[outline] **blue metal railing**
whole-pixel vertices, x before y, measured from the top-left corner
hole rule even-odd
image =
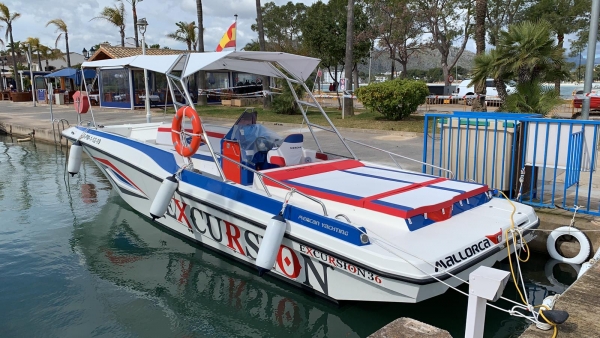
[[[502,190],[512,199],[518,198],[521,202],[540,207],[560,207],[570,209],[575,205],[580,205],[579,211],[600,216],[600,194],[594,195],[592,186],[600,181],[600,173],[595,175],[599,138],[598,132],[600,121],[549,119],[532,114],[455,112],[451,114],[426,114],[424,129],[428,133],[424,140],[423,162],[454,171],[457,180],[473,181],[487,185],[491,188]],[[424,165],[422,171],[440,176],[446,175],[443,171]],[[523,175],[523,183],[519,182]]]

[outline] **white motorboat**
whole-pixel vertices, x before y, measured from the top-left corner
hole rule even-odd
[[[225,70],[246,72],[283,79],[290,86],[301,85],[311,100],[307,102],[295,97],[317,146],[312,150],[304,147],[304,134],[279,135],[257,122],[256,112],[244,112],[230,128],[202,124],[193,108],[176,102],[178,112],[172,123],[146,123],[131,125],[72,127],[62,133],[74,143],[69,161],[69,172],[76,173],[81,150],[88,154],[108,178],[124,200],[141,214],[155,218],[156,222],[177,234],[248,264],[257,265],[261,274],[265,273],[335,301],[418,302],[443,293],[451,286],[458,286],[477,266],[491,266],[508,255],[503,234],[512,227],[510,202],[494,197],[487,186],[453,180],[451,172],[437,167],[443,178],[364,161],[356,157],[349,144],[365,146],[386,156],[403,157],[344,137],[336,129],[304,83],[319,63],[318,59],[282,53],[260,52],[222,52],[158,56],[143,56],[83,63],[83,68],[125,67],[144,68],[167,75],[171,96],[178,90],[186,102],[193,102],[187,88],[187,79],[199,71]],[[540,221],[531,207],[514,202],[514,226],[529,241]],[[328,154],[314,132],[316,128],[336,134],[348,154]],[[306,114],[306,106],[320,110],[330,125],[322,126],[311,123]],[[183,123],[184,117],[190,118],[190,123]]]

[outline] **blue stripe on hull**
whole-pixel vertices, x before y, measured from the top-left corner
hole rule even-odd
[[[181,180],[194,186],[225,197],[238,202],[274,215],[280,213],[282,202],[254,192],[186,170],[181,173]],[[284,217],[289,220],[355,245],[362,246],[370,243],[363,244],[359,238],[362,234],[361,230],[365,232],[364,228],[359,229],[335,219],[323,216],[288,204]],[[85,130],[88,128],[78,127],[82,131],[117,142],[124,144],[144,153],[154,160],[161,168],[170,173],[176,172],[178,167],[173,154],[169,152],[138,141],[133,140],[117,135],[95,130]]]

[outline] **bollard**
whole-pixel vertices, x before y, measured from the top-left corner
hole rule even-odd
[[[488,300],[493,302],[499,299],[508,281],[510,274],[509,272],[483,266],[482,265],[469,275],[469,286],[468,307],[465,334],[465,338],[479,338],[483,337],[484,326],[485,320],[486,304]]]

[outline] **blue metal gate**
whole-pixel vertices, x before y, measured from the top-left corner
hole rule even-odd
[[[600,190],[596,193],[593,188],[600,180],[600,174],[595,175],[598,146],[598,131],[600,121],[593,121],[550,119],[528,114],[455,112],[451,114],[426,114],[423,161],[452,171],[458,180],[473,181],[487,185],[491,188],[504,191],[511,198],[518,198],[521,202],[540,207],[559,207],[571,209],[576,205],[581,206],[580,212],[600,215]],[[443,176],[445,172],[428,166],[423,166],[423,172]]]

